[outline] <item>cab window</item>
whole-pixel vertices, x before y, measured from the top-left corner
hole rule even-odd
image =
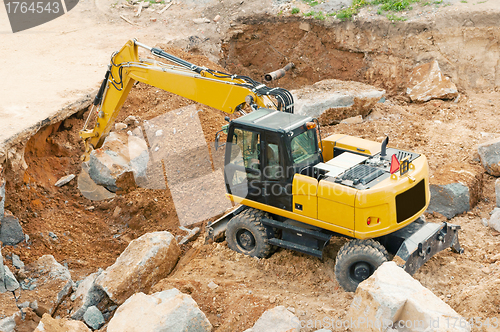
[[[291,145],[293,164],[302,164],[310,162],[317,159],[318,155],[318,149],[316,141],[316,130],[308,130],[292,138]]]

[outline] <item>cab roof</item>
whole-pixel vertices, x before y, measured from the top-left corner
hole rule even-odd
[[[313,117],[283,112],[271,109],[261,108],[260,109],[232,121],[234,123],[265,130],[287,132],[293,130],[307,122],[313,121]]]

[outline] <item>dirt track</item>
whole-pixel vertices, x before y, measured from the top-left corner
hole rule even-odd
[[[448,30],[415,33],[414,41],[397,48],[398,43],[417,23],[382,24],[390,34],[373,42],[373,50],[365,55],[367,45],[349,39],[354,33],[309,21],[312,25],[312,34],[300,29],[297,18],[283,24],[271,17],[258,27],[250,17],[232,28],[222,44],[222,58],[220,65],[210,61],[217,59],[217,26],[208,25],[201,33],[212,31],[208,40],[198,43],[196,39],[180,39],[174,44],[190,53],[157,42],[166,50],[194,63],[235,73],[248,74],[258,80],[263,73],[281,66],[290,59],[297,63],[297,68],[278,84],[290,90],[326,78],[353,79],[388,89],[388,101],[378,105],[361,125],[342,124],[323,128],[323,135],[343,133],[379,141],[389,134],[392,145],[426,154],[432,171],[447,163],[466,163],[478,166],[476,145],[499,135],[498,109],[500,94],[495,87],[497,76],[484,75],[480,57],[467,62],[471,49],[456,53],[451,48],[434,53],[434,47]],[[24,153],[28,168],[21,174],[19,169],[7,169],[7,208],[23,221],[23,231],[30,235],[32,246],[5,247],[2,254],[17,253],[26,264],[45,254],[52,254],[60,263],[67,263],[75,281],[112,263],[131,240],[150,231],[167,230],[176,235],[182,235],[170,191],[137,189],[107,202],[91,202],[81,196],[74,181],[63,188],[54,188],[53,183],[64,174],[79,173],[82,148],[78,134],[86,114],[76,114],[62,122],[43,128],[27,142]],[[237,254],[229,250],[225,243],[206,245],[200,239],[183,246],[184,255],[173,274],[155,286],[153,292],[173,286],[192,295],[217,331],[241,331],[250,327],[265,310],[278,304],[294,308],[299,319],[343,318],[353,296],[340,288],[333,274],[334,257],[345,239],[333,239],[324,261],[281,249],[269,259],[259,260]],[[464,255],[443,252],[430,260],[414,277],[468,319],[472,317],[500,317],[500,262],[489,263],[500,247],[500,236],[480,223],[495,206],[494,178],[485,174],[481,200],[472,211],[450,221],[463,227],[459,238],[466,251]],[[444,70],[457,81],[461,94],[457,101],[432,101],[422,104],[412,104],[404,95],[404,76],[415,62],[414,46],[428,51],[420,60],[433,56],[451,58]],[[119,117],[118,122],[132,114],[145,121],[192,102],[140,83],[131,93]],[[213,141],[215,132],[226,122],[221,112],[202,106],[199,115],[207,142]],[[181,26],[179,18],[193,6],[195,11],[203,9],[188,2],[182,10],[169,12],[166,20],[173,20],[172,27]],[[151,13],[145,13],[138,21],[146,30],[155,28]],[[477,44],[482,48],[488,26],[479,26]],[[105,7],[104,12],[115,17],[130,9]],[[360,34],[369,22],[344,24]],[[430,32],[437,41],[430,44],[423,44]],[[221,286],[213,291],[206,286],[211,280]],[[498,45],[493,43],[488,47],[492,58]],[[473,28],[456,28],[464,33],[474,34]],[[427,215],[428,221],[444,220],[438,216]],[[50,240],[49,231],[58,235],[59,241]],[[206,17],[215,16],[216,10],[210,7]],[[273,48],[282,51],[288,59],[278,56]],[[498,38],[498,27],[494,27],[491,36]],[[249,9],[232,3],[238,11]],[[470,38],[463,45],[475,46]],[[208,58],[197,53],[212,52]],[[267,4],[258,2],[264,11]],[[273,36],[273,29],[281,32]],[[442,39],[442,46],[450,41]]]

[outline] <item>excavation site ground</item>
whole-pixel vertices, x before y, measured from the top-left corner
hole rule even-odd
[[[31,36],[28,30],[18,38],[29,38],[38,50],[45,50],[45,61],[54,53],[63,52],[69,60],[56,69],[39,68],[41,73],[22,78],[6,65],[15,51],[24,63],[34,60],[15,43],[0,52],[6,59],[0,70],[16,89],[5,92],[6,103],[29,106],[0,108],[0,115],[5,116],[5,132],[0,143],[0,160],[6,182],[5,209],[17,218],[29,239],[14,246],[3,245],[1,253],[4,258],[15,254],[27,265],[46,255],[53,255],[56,261],[68,267],[74,282],[113,264],[130,242],[147,233],[166,230],[180,239],[188,233],[182,230],[173,197],[167,185],[167,189],[153,189],[131,186],[107,200],[93,201],[83,197],[76,178],[60,188],[53,185],[63,176],[81,173],[84,147],[79,134],[89,113],[92,101],[105,73],[111,51],[120,49],[126,41],[135,38],[197,65],[264,81],[264,75],[293,62],[295,66],[282,78],[267,85],[295,91],[327,79],[361,82],[386,91],[384,97],[357,121],[342,121],[353,116],[341,109],[325,113],[320,119],[322,137],[340,133],[380,142],[389,135],[389,146],[424,154],[428,158],[431,183],[441,184],[455,177],[454,173],[441,171],[451,167],[474,175],[471,210],[449,219],[438,213],[424,213],[427,222],[449,222],[460,226],[459,239],[465,251],[460,255],[446,249],[430,259],[413,277],[466,319],[477,317],[500,319],[500,233],[484,224],[496,206],[495,177],[486,172],[479,158],[478,145],[500,137],[500,1],[442,1],[429,4],[418,2],[396,15],[404,20],[388,19],[387,13],[377,14],[378,5],[366,5],[351,19],[342,20],[328,15],[351,5],[329,0],[312,7],[309,1],[186,1],[172,1],[169,8],[158,14],[165,4],[152,2],[137,17],[137,3],[130,1],[80,1],[73,13],[38,28],[41,37]],[[181,257],[171,273],[152,287],[150,294],[175,287],[193,298],[213,326],[213,331],[243,331],[251,327],[265,311],[279,305],[289,308],[301,321],[345,318],[355,293],[345,292],[335,279],[334,266],[337,253],[348,238],[332,237],[323,260],[281,248],[265,260],[249,257],[230,250],[226,241],[205,244],[204,227],[220,214],[187,227],[201,227],[200,234],[180,246]],[[226,124],[225,113],[139,82],[132,89],[116,121],[123,124],[132,115],[140,124],[189,105],[195,105],[205,139],[212,154],[216,133]],[[408,79],[414,67],[438,60],[441,71],[458,87],[458,97],[446,100],[434,99],[423,102],[412,102],[407,93]],[[92,50],[85,56],[63,47],[65,37],[70,45],[80,39],[90,50],[95,46],[91,32],[99,30],[102,38],[95,41],[99,52]],[[16,331],[33,331],[42,317],[33,313],[17,324]],[[51,317],[67,317],[73,306],[68,295]],[[29,124],[29,112],[37,113],[38,100],[43,100],[43,118]],[[18,89],[23,80],[40,82],[33,92]],[[71,19],[79,19],[84,28],[69,29],[65,27]],[[56,49],[43,43],[51,36],[56,39]],[[197,210],[206,203],[197,201],[185,204]],[[82,78],[82,88],[77,81],[87,73],[81,68],[86,62],[90,77]],[[492,327],[476,327],[472,331],[497,331]],[[22,109],[23,119],[12,116],[15,109]],[[11,260],[4,259],[4,264],[16,272]],[[41,90],[56,89],[56,95],[45,94]],[[124,133],[137,127],[137,123],[123,129]],[[221,199],[207,195],[206,202]],[[301,331],[317,331],[313,325]],[[69,85],[66,75],[75,75]],[[212,281],[219,287],[208,287]],[[153,58],[144,52],[140,56]]]

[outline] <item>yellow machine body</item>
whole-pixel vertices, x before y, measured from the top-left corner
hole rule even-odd
[[[293,211],[289,211],[232,195],[227,195],[234,203],[239,203],[278,215],[348,236],[363,239],[374,238],[386,235],[396,231],[406,226],[420,217],[427,208],[430,201],[429,182],[429,171],[427,159],[424,155],[421,155],[413,161],[410,170],[402,176],[397,172],[369,189],[360,190],[329,181],[324,179],[319,181],[315,178],[299,174],[295,174],[292,185],[293,205]],[[360,153],[362,149],[367,155],[374,155],[380,152],[380,143],[375,142],[351,136],[338,134],[329,136],[323,140],[324,156],[326,162],[333,158],[333,152],[328,154],[324,151],[332,151],[334,146],[344,150]],[[397,221],[396,197],[417,185],[424,181],[426,202],[424,207],[405,220]],[[302,205],[302,210],[298,210],[295,203]]]

